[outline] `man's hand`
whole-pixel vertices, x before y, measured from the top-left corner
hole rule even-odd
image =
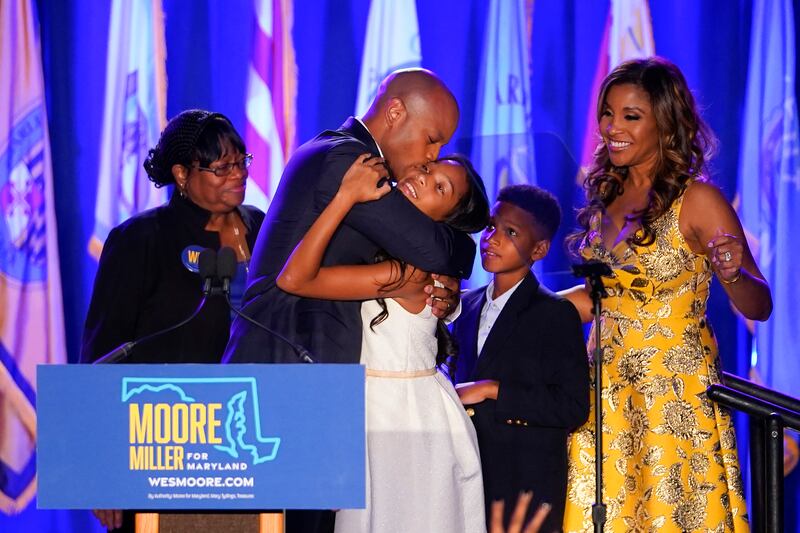
[[[122,510],[99,510],[92,510],[92,512],[106,529],[111,530],[119,528],[122,526]]]
[[[450,315],[458,306],[460,299],[460,279],[440,274],[432,274],[433,284],[428,285],[424,288],[425,292],[429,295],[425,303],[432,308],[432,313],[438,318],[444,318]]]
[[[455,388],[463,405],[469,405],[479,403],[487,399],[496,399],[499,391],[499,382],[494,380],[481,380],[473,382],[459,383]]]

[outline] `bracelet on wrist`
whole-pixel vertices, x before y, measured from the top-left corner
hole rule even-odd
[[[722,283],[730,285],[735,283],[741,278],[742,274],[741,268],[740,267],[737,271],[736,275],[730,280],[726,280],[726,279],[720,276],[719,278]]]

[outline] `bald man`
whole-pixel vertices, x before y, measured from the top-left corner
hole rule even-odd
[[[307,349],[316,363],[358,363],[361,351],[362,325],[359,302],[329,301],[302,298],[280,291],[275,281],[290,253],[337,191],[345,172],[359,155],[369,153],[385,158],[394,176],[402,177],[415,166],[435,160],[458,126],[459,110],[455,98],[438,77],[423,68],[393,72],[383,81],[371,106],[362,118],[351,117],[337,130],[324,132],[298,149],[288,162],[254,247],[247,288],[243,300],[245,314]],[[425,216],[398,191],[393,191],[377,201],[356,205],[337,231],[325,254],[324,265],[372,263],[379,249],[424,270],[445,275],[445,288],[433,288],[430,302],[440,318],[458,305],[458,279],[469,278],[476,248],[471,238]],[[234,321],[223,363],[267,362],[294,363],[299,361],[296,351],[287,343],[238,318]],[[286,533],[333,532],[333,512],[287,512]]]
[[[301,298],[281,291],[274,283],[290,253],[337,191],[345,172],[360,154],[369,153],[385,158],[395,176],[402,177],[415,166],[435,160],[456,129],[460,113],[455,98],[438,77],[423,68],[395,71],[383,81],[371,106],[362,118],[351,117],[337,130],[324,132],[298,149],[288,162],[254,247],[243,312],[307,349],[316,363],[359,363],[362,331],[359,302],[325,301]],[[457,307],[458,278],[464,279],[470,276],[475,249],[471,238],[425,216],[398,191],[393,191],[377,201],[355,205],[328,247],[323,265],[372,263],[377,251],[381,249],[423,270],[452,277],[445,288],[435,288],[432,301],[439,315]],[[298,363],[297,353],[289,344],[238,318],[234,322],[223,362],[239,363],[250,362]]]

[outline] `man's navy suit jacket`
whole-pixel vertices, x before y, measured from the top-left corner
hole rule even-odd
[[[359,302],[330,301],[302,298],[284,292],[277,287],[276,279],[294,248],[338,190],[344,174],[359,155],[366,153],[379,154],[378,147],[367,129],[352,117],[338,130],[324,132],[298,149],[288,162],[257,239],[250,265],[250,273],[242,312],[307,349],[316,362],[333,363],[358,363],[360,355],[362,329]],[[433,221],[421,212],[398,191],[394,190],[379,200],[354,206],[330,242],[322,265],[370,264],[380,249],[425,271],[466,278],[470,275],[476,247],[469,236]],[[289,363],[298,361],[296,354],[288,344],[237,317],[234,322],[223,362],[266,362]]]
[[[477,354],[477,337],[481,310],[486,299],[486,287],[467,292],[462,298],[462,313],[453,325],[453,333],[459,345],[459,353],[456,365],[456,381],[460,383],[481,380],[495,380],[499,382],[498,398],[470,406],[478,437],[482,462],[487,510],[493,500],[504,499],[507,518],[520,491],[533,489],[534,501],[530,510],[532,514],[539,502],[549,502],[553,507],[542,531],[560,530],[566,493],[567,463],[566,447],[569,432],[586,421],[589,411],[589,370],[581,323],[577,311],[571,303],[541,286],[532,274],[528,274],[506,303],[489,333],[480,354]]]

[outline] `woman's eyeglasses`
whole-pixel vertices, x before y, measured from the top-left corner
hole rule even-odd
[[[248,153],[244,157],[241,161],[224,164],[214,168],[197,166],[192,168],[213,173],[218,177],[225,177],[231,174],[235,167],[241,170],[245,170],[251,166],[253,159],[253,155]]]

